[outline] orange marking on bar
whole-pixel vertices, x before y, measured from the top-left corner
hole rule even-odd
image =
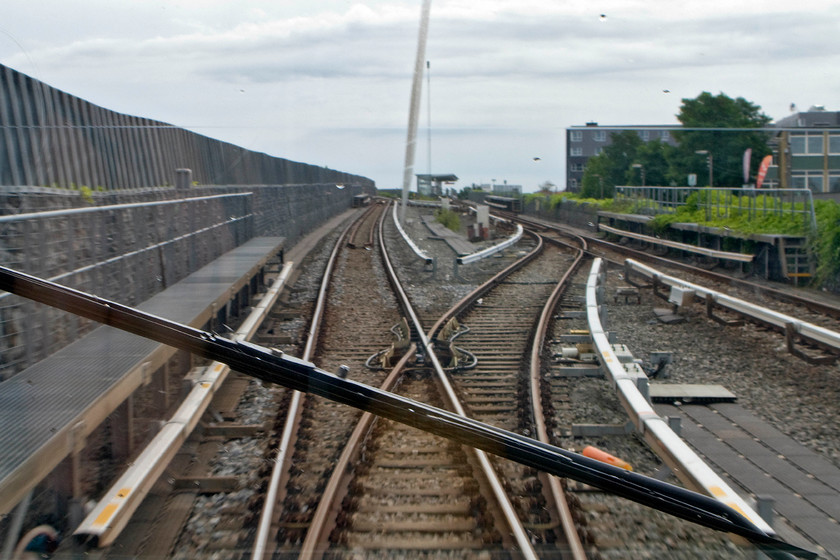
[[[110,518],[116,510],[118,506],[115,504],[111,503],[103,509],[99,516],[94,520],[94,525],[105,525]]]

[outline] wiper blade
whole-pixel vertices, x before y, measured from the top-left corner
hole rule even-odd
[[[817,558],[815,553],[789,544],[763,531],[734,509],[710,497],[642,475],[606,464],[554,446],[351,380],[342,378],[319,368],[311,363],[252,343],[235,341],[16,271],[0,266],[0,290],[7,291],[212,360],[222,362],[239,372],[298,391],[318,395],[485,451],[560,477],[566,477],[707,527],[741,536],[773,558]]]

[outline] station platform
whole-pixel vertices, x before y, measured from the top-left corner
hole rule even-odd
[[[176,349],[103,325],[80,339],[0,384],[0,478],[0,515],[10,512],[30,490],[43,480],[67,457],[78,453],[84,448],[86,437],[175,354]],[[261,237],[252,239],[232,250],[138,306],[143,311],[198,328],[225,314],[227,303],[253,285],[270,259],[282,254],[284,237]]]
[[[784,523],[771,523],[781,538],[791,543],[819,553],[823,558],[840,559],[840,470],[834,464],[784,434],[736,403],[717,403],[708,405],[691,405],[655,404],[655,410],[660,415],[681,418],[681,437],[697,450],[714,469],[725,473],[741,487],[756,496],[771,498],[775,513],[784,519]]]
[[[430,215],[425,215],[421,217],[424,224],[434,235],[442,240],[450,246],[456,253],[459,257],[468,255],[477,251],[479,247],[467,240],[461,235],[449,229],[435,220],[434,216]]]

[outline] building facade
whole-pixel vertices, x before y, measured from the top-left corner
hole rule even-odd
[[[840,111],[826,111],[823,107],[815,106],[804,112],[799,112],[780,120],[774,124],[780,129],[775,138],[774,155],[775,173],[768,173],[768,177],[776,179],[782,188],[808,188],[815,193],[840,193]]]
[[[604,148],[611,144],[611,134],[627,131],[635,131],[644,142],[656,140],[675,145],[676,143],[671,132],[679,126],[656,125],[648,126],[616,126],[602,127],[596,122],[589,122],[582,126],[574,126],[566,129],[566,191],[576,192],[580,190],[583,176],[587,161],[592,157],[599,155]]]
[[[777,130],[770,143],[773,153],[773,163],[768,170],[764,183],[764,187],[799,188],[808,188],[815,193],[840,193],[840,111],[826,111],[822,106],[814,106],[807,111],[795,113],[772,124]],[[566,129],[566,190],[573,192],[579,192],[587,161],[611,144],[611,134],[630,130],[637,132],[643,141],[659,140],[676,146],[673,134],[681,126],[600,126],[595,121],[582,126],[574,126]]]

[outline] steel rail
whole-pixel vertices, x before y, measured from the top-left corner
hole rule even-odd
[[[531,404],[533,412],[535,429],[538,440],[544,443],[551,443],[545,420],[545,415],[542,404],[542,350],[544,346],[548,328],[555,309],[572,276],[580,267],[585,256],[586,241],[579,237],[581,243],[576,258],[560,279],[542,310],[531,346],[529,375]],[[558,478],[553,476],[543,476],[555,504],[560,522],[567,539],[569,551],[574,560],[585,560],[586,554],[578,532],[563,489]]]
[[[334,467],[331,475],[323,491],[301,546],[299,558],[305,560],[313,558],[323,553],[317,544],[323,542],[328,532],[329,517],[341,486],[341,482],[347,474],[347,469],[350,464],[359,453],[362,440],[370,428],[375,417],[371,412],[365,412],[360,418]],[[412,342],[404,355],[395,366],[380,386],[380,390],[391,392],[400,380],[404,369],[413,357],[417,347]],[[387,214],[387,209],[380,214],[377,226],[371,231],[377,231],[380,249],[384,251],[384,237],[382,232],[384,219]],[[399,306],[405,311],[412,309],[407,298],[398,297]],[[390,282],[395,282],[396,278],[389,278]],[[405,296],[404,291],[400,296]]]
[[[308,560],[321,556],[325,551],[319,547],[319,543],[323,543],[330,531],[331,527],[329,523],[330,515],[335,513],[332,509],[337,500],[344,478],[349,476],[348,468],[360,453],[363,439],[367,434],[376,416],[370,412],[364,412],[360,418],[340,456],[334,465],[332,474],[322,493],[317,507],[310,523],[300,550],[299,560]],[[381,391],[391,392],[401,378],[408,361],[412,358],[417,345],[411,343],[406,353],[396,365],[380,387]]]
[[[479,422],[424,403],[382,391],[364,384],[340,377],[319,368],[310,362],[243,341],[234,341],[113,302],[0,266],[0,289],[175,347],[209,359],[224,362],[233,369],[267,382],[276,383],[294,390],[311,393],[418,428],[552,474],[570,478],[710,528],[742,536],[773,558],[788,558],[790,554],[805,558],[816,558],[816,554],[787,543],[763,531],[735,510],[707,496],[587,458],[575,453]]]
[[[419,340],[419,345],[425,356],[431,363],[445,400],[458,417],[467,418],[466,413],[440,361],[436,355],[431,335],[435,327],[428,334],[424,332],[422,323],[410,304],[409,299],[398,280],[397,274],[388,254],[384,249],[384,241],[380,233],[380,241],[383,245],[381,256],[389,278],[398,294],[400,299],[406,302],[406,311],[410,319],[410,323]],[[523,557],[536,559],[537,555],[529,538],[511,503],[503,486],[484,450],[474,447],[473,453],[480,466],[482,472],[510,529],[519,548],[519,552]],[[442,319],[436,325],[441,324]]]
[[[367,207],[365,211],[362,213],[362,217],[352,225],[348,237],[349,237],[348,244],[351,248],[357,248],[356,237],[359,229],[367,218],[376,211],[377,207],[375,204]],[[370,234],[368,240],[364,244],[364,246],[368,246],[372,244],[373,240],[373,235],[375,228],[371,228]]]
[[[768,286],[722,274],[630,248],[618,245],[555,223],[550,223],[536,220],[530,217],[519,215],[514,219],[543,229],[550,229],[561,232],[573,233],[582,237],[592,244],[598,245],[620,253],[624,255],[633,255],[637,259],[674,267],[718,281],[726,282],[732,285],[767,294],[780,301],[804,306],[815,312],[824,314],[836,318],[840,318],[840,308],[818,300],[798,294],[793,294]],[[603,255],[598,255],[590,251],[593,256],[600,256],[606,259]],[[620,261],[615,264],[624,265]]]
[[[283,475],[287,472],[293,449],[293,440],[296,435],[298,423],[303,410],[302,406],[305,392],[298,389],[293,392],[288,408],[271,475],[259,521],[251,556],[252,560],[263,560],[267,554],[274,554],[268,548],[268,541],[272,533],[272,527]],[[309,360],[314,352],[317,342],[320,325],[326,304],[328,288],[338,253],[344,245],[350,229],[345,228],[333,248],[323,275],[304,350],[302,360]]]
[[[474,300],[488,292],[512,273],[524,267],[539,255],[544,247],[543,238],[535,233],[526,230],[525,233],[529,235],[536,241],[536,245],[534,249],[522,258],[517,260],[482,284],[475,290],[463,298],[441,317],[429,331],[429,339],[433,338],[450,319],[460,314],[470,306]]]

